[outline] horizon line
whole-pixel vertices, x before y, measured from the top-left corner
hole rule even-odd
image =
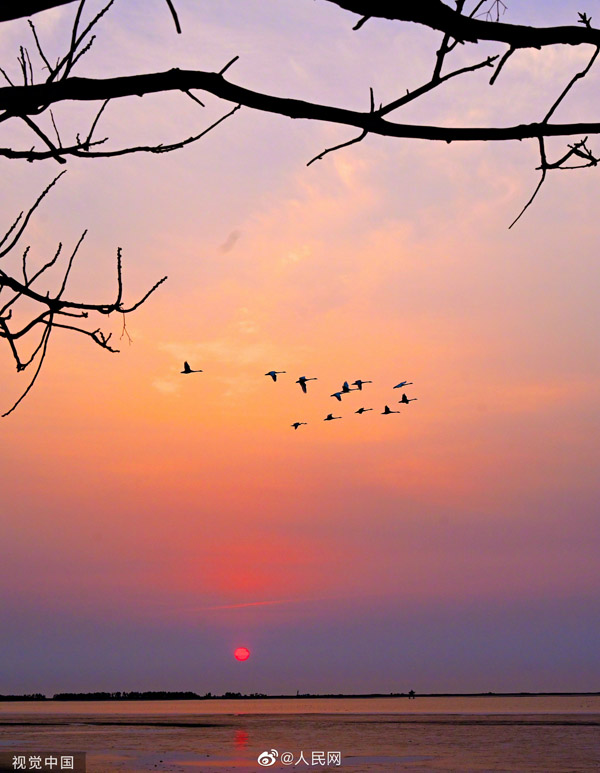
[[[409,694],[417,698],[454,697],[533,697],[556,696],[600,696],[600,691],[551,691],[531,692],[527,691],[507,692],[435,693],[419,693],[411,691],[404,692],[376,693],[319,693],[273,694],[253,693],[247,694],[228,692],[222,695],[208,693],[202,695],[189,691],[174,691],[102,691],[79,693],[73,692],[55,693],[51,698],[42,693],[35,693],[7,695],[0,694],[0,702],[19,702],[19,698],[24,702],[78,700],[84,701],[113,700],[118,701],[131,700],[136,701],[145,698],[125,697],[131,695],[165,695],[186,695],[191,697],[163,698],[154,698],[154,700],[238,700],[242,699],[253,700],[276,699],[363,698],[394,698],[398,697],[409,698]],[[59,696],[82,696],[69,698]],[[92,697],[94,696],[111,696],[109,697]]]

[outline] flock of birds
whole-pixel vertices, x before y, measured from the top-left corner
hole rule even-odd
[[[341,402],[344,395],[354,391],[362,391],[364,384],[372,383],[373,381],[358,379],[350,384],[345,380],[340,390],[329,395]],[[315,377],[310,377],[300,376],[295,383],[298,383],[303,393],[307,395],[307,382],[314,380],[319,380]],[[192,369],[188,362],[185,360],[183,369],[181,373],[186,375],[203,372],[202,370]],[[280,371],[272,370],[263,374],[276,382],[279,375],[286,374],[286,371]],[[417,400],[417,398],[408,398],[407,394],[402,392],[402,397],[398,402],[407,406],[410,402]],[[393,410],[387,405],[385,405],[381,415],[388,415],[400,413],[398,410]],[[393,387],[395,389],[401,389],[414,383],[412,382],[402,381]],[[324,421],[330,421],[343,418],[329,413],[324,419]],[[360,407],[355,413],[361,415],[365,412],[375,410],[372,408]],[[290,426],[296,430],[307,423],[296,421]]]

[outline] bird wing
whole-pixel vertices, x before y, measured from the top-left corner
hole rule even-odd
[[[307,387],[305,382],[303,380],[300,384],[301,388],[304,393],[307,393]]]

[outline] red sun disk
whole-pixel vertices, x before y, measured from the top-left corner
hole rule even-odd
[[[239,661],[244,661],[248,659],[250,655],[250,651],[245,647],[238,647],[234,653],[234,657]]]

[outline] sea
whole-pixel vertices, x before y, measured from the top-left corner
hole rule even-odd
[[[77,773],[141,773],[162,771],[166,773],[240,773],[248,771],[344,771],[348,773],[412,771],[423,773],[517,773],[577,773],[600,772],[600,695],[539,696],[491,696],[415,697],[249,699],[227,700],[60,702],[0,702],[0,760],[25,762],[26,767],[5,769],[71,770]],[[59,763],[75,760],[75,767],[61,768]],[[43,767],[47,760],[57,765]],[[27,767],[33,758],[36,768]]]

